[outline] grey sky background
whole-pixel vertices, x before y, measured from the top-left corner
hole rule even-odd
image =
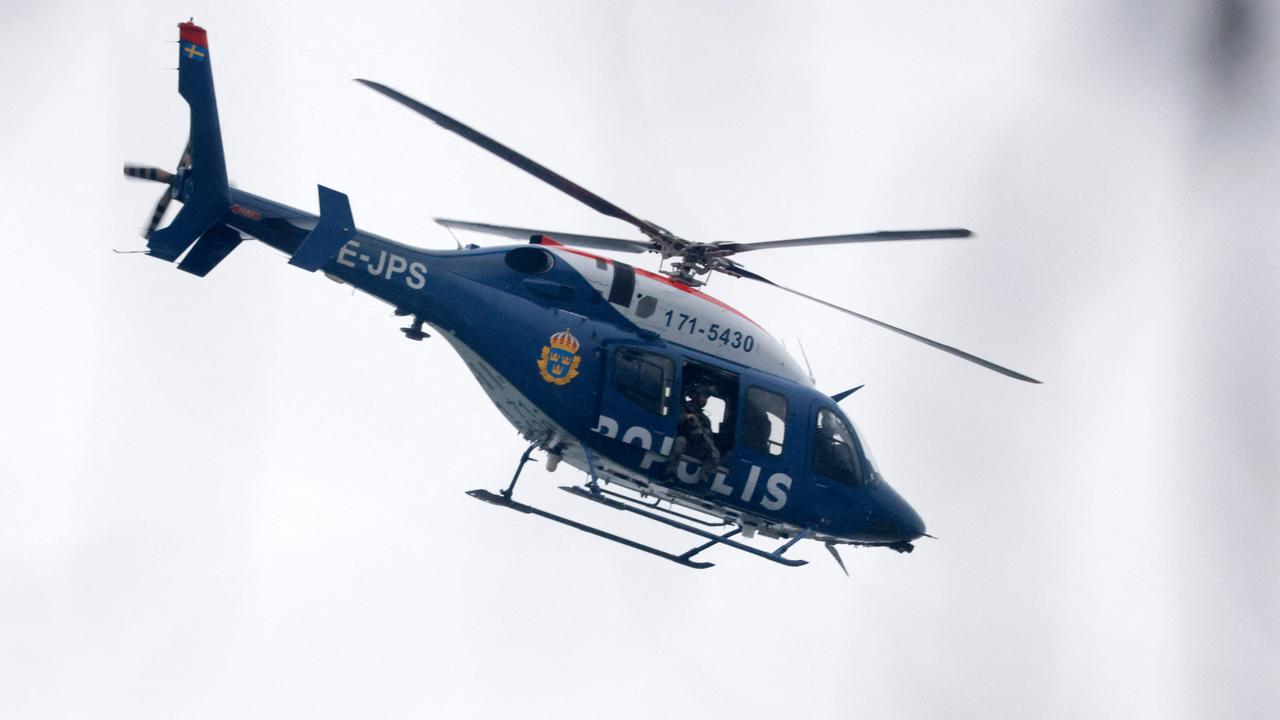
[[[135,3],[118,6],[16,1],[0,7],[0,191],[8,227],[0,302],[0,717],[336,717],[1270,717],[1280,705],[1280,394],[1277,35],[1280,16],[1265,2],[584,3]],[[771,277],[1045,379],[1043,387],[1019,384],[791,297],[720,277],[709,288],[789,343],[802,337],[822,389],[868,385],[847,403],[888,478],[939,535],[911,555],[849,550],[846,580],[817,544],[799,550],[812,564],[796,571],[718,552],[716,569],[697,573],[468,499],[463,490],[504,484],[523,445],[444,342],[406,343],[385,305],[292,268],[267,248],[248,243],[203,281],[149,258],[109,252],[134,248],[160,186],[123,180],[122,161],[174,166],[186,138],[187,108],[176,93],[175,23],[191,14],[208,29],[230,176],[239,187],[311,210],[317,181],[349,193],[359,226],[422,247],[453,246],[432,215],[608,234],[627,230],[350,81],[375,78],[460,118],[632,211],[692,239],[746,241],[863,230],[962,225],[978,231],[976,240],[761,253],[750,265]],[[585,506],[553,488],[577,479],[565,468],[521,481],[529,500],[674,549],[686,540]]]

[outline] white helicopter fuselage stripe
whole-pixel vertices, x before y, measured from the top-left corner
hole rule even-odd
[[[775,338],[740,312],[707,294],[643,270],[635,269],[633,288],[624,299],[615,291],[614,284],[618,274],[613,260],[562,246],[547,246],[560,260],[568,264],[584,278],[621,314],[642,329],[653,332],[667,341],[678,344],[767,373],[778,375],[807,386],[813,385],[809,375]]]

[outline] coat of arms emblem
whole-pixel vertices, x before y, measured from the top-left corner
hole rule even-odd
[[[567,329],[551,336],[548,346],[543,347],[537,365],[543,380],[558,385],[566,385],[579,374],[578,368],[582,358],[577,355],[580,345],[578,340]]]

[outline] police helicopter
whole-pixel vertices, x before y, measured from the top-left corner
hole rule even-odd
[[[966,229],[886,231],[756,242],[694,242],[629,212],[458,121],[377,81],[357,81],[608,216],[632,225],[644,239],[626,239],[440,219],[440,225],[519,239],[521,244],[440,251],[410,247],[356,227],[346,194],[320,185],[318,216],[228,186],[206,31],[190,21],[179,24],[179,92],[190,107],[189,140],[175,171],[126,164],[125,175],[168,185],[144,233],[148,254],[203,278],[246,239],[256,239],[289,256],[289,265],[325,276],[385,301],[410,322],[401,332],[414,341],[436,334],[456,350],[498,409],[529,443],[505,489],[468,491],[473,498],[561,524],[691,568],[712,567],[701,554],[712,547],[732,548],[782,565],[799,566],[807,561],[786,554],[799,540],[821,541],[844,570],[837,545],[876,546],[909,553],[926,528],[918,513],[884,480],[839,402],[858,388],[827,396],[775,338],[742,313],[700,290],[706,277],[716,273],[776,287],[1023,382],[1039,381],[984,359],[782,285],[744,267],[734,258],[748,252],[834,244],[967,237]],[[585,482],[560,488],[577,498],[675,528],[698,538],[690,549],[674,553],[515,500],[516,482],[536,449],[544,454],[548,471],[564,463],[585,473]],[[592,251],[660,255],[663,269],[655,273]],[[172,199],[182,207],[168,227],[157,229]],[[757,536],[778,541],[771,550],[743,541]]]

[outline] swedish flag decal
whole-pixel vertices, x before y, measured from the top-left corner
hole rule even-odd
[[[183,43],[181,54],[182,58],[198,61],[204,61],[207,56],[207,49],[194,43]]]

